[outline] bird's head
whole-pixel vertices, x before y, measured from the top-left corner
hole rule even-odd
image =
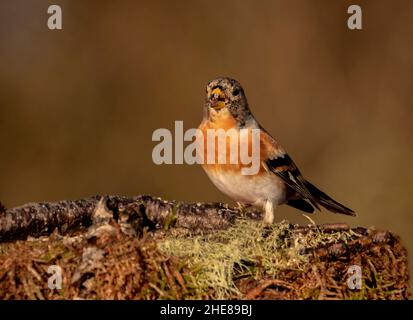
[[[251,114],[249,109],[247,100],[242,87],[239,82],[233,79],[225,77],[218,78],[211,81],[207,84],[206,91],[205,113],[208,118],[211,114],[215,116],[220,113],[229,113],[242,126]]]

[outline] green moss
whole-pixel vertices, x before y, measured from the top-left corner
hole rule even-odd
[[[305,257],[299,254],[302,245],[299,239],[291,245],[290,225],[286,221],[270,226],[266,226],[260,222],[251,220],[239,219],[235,225],[229,229],[213,234],[193,237],[177,236],[169,236],[158,243],[158,248],[165,254],[185,259],[191,268],[198,268],[200,272],[193,273],[195,283],[199,290],[206,291],[213,289],[215,298],[224,298],[230,296],[237,296],[241,293],[234,284],[234,279],[245,276],[256,277],[263,273],[276,274],[278,269],[288,267],[298,268],[306,261]]]
[[[338,242],[345,243],[360,236],[351,230],[325,233],[315,225],[308,231],[304,233],[293,232],[291,225],[286,221],[269,226],[257,221],[246,219],[238,219],[236,223],[229,229],[212,234],[197,236],[192,236],[172,233],[161,240],[158,244],[159,250],[165,254],[178,257],[187,262],[189,267],[200,272],[192,272],[194,282],[200,292],[210,292],[213,288],[213,297],[221,299],[231,297],[240,297],[240,292],[235,284],[235,280],[244,277],[251,277],[256,279],[265,277],[276,278],[278,273],[283,270],[292,269],[302,272],[308,265],[308,256],[302,254],[304,248],[312,248]],[[302,298],[317,298],[321,292],[318,288],[310,289],[302,293]],[[362,292],[357,292],[349,298],[362,299],[366,295]]]
[[[90,245],[85,238],[75,245],[67,245],[59,238],[41,239],[0,244],[0,298],[63,299],[81,298],[94,299],[224,299],[229,298],[270,299],[397,299],[407,296],[406,289],[407,274],[401,272],[406,269],[405,252],[399,243],[369,245],[369,241],[363,246],[348,243],[360,237],[353,230],[332,232],[313,225],[309,228],[298,228],[285,221],[269,226],[255,220],[238,218],[235,224],[228,229],[209,234],[193,235],[181,228],[169,228],[175,222],[170,219],[169,227],[156,234],[145,233],[140,240],[120,233],[115,237],[103,237],[95,243],[105,252],[104,259],[94,266],[89,283],[92,289],[69,282],[82,263],[84,248]],[[57,292],[47,289],[47,266],[51,264],[56,264],[63,267],[65,281],[63,290]],[[362,268],[363,282],[361,290],[350,290],[347,285],[347,269],[355,264]],[[342,243],[350,249],[339,257],[322,247],[332,243]],[[302,254],[313,248],[322,249],[314,254]],[[40,275],[41,280],[33,271]]]

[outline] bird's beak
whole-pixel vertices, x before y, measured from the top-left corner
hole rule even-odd
[[[210,107],[216,110],[219,110],[225,107],[225,97],[223,93],[219,88],[214,88],[216,89],[212,90],[210,97]]]

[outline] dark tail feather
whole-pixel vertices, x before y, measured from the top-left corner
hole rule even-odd
[[[335,213],[339,213],[352,216],[356,216],[355,212],[349,208],[339,203],[333,199],[313,185],[310,182],[306,181],[306,186],[307,188],[310,192],[316,202],[330,211]]]
[[[303,211],[309,213],[313,213],[315,209],[314,208],[311,204],[306,201],[302,199],[296,199],[292,200],[287,201],[287,205]]]

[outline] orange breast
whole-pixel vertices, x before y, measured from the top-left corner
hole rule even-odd
[[[241,141],[240,136],[240,132],[237,126],[235,119],[228,113],[221,111],[222,115],[203,121],[199,127],[203,135],[204,158],[204,162],[203,166],[205,170],[213,170],[217,171],[221,170],[232,171],[241,174],[241,168],[250,167],[251,163],[244,164],[241,162],[240,151],[240,145]],[[207,164],[208,148],[208,129],[223,129],[226,134],[224,147],[222,141],[220,146],[218,136],[214,135],[215,142],[214,163]],[[268,158],[269,154],[273,152],[271,144],[266,137],[266,133],[262,132],[260,134],[260,149],[259,156],[260,166],[258,174],[259,175],[267,173],[263,164],[262,161]],[[248,142],[245,136],[243,142],[248,144],[248,156],[252,157],[252,130],[248,129]],[[225,147],[225,164],[218,164],[219,154],[219,148]],[[237,156],[237,164],[231,164],[231,148],[236,148]],[[233,144],[231,147],[231,141]]]

